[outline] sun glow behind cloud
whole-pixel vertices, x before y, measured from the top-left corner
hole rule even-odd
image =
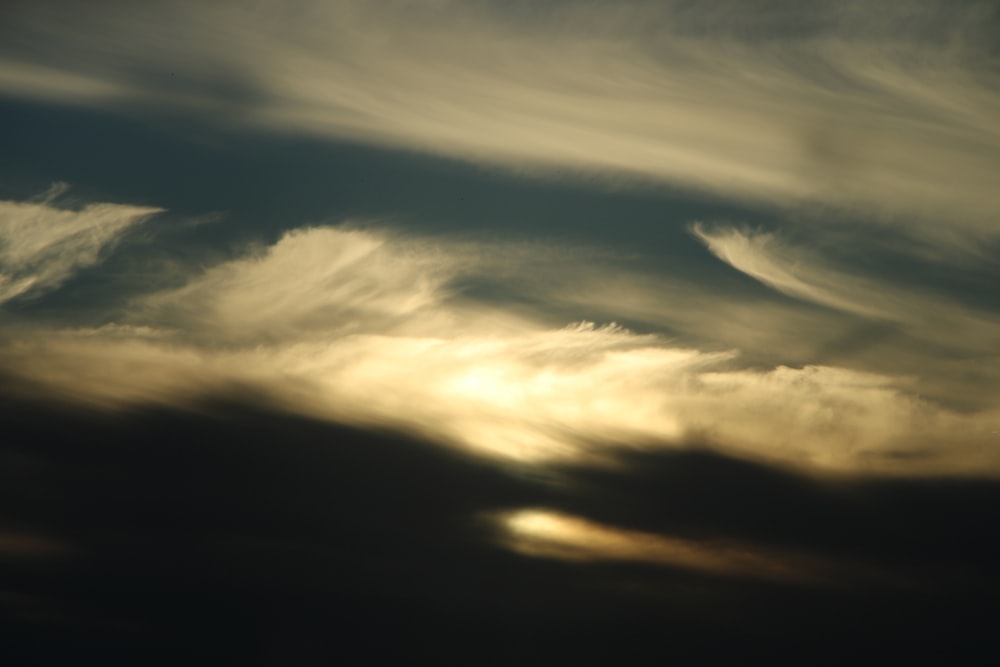
[[[694,540],[623,529],[544,509],[523,509],[490,517],[500,528],[502,542],[510,549],[529,556],[582,561],[631,561],[727,576],[819,583],[837,570],[831,564],[798,555],[767,553],[748,545]]]
[[[586,323],[554,328],[541,314],[514,313],[464,293],[454,285],[502,266],[520,281],[529,279],[536,259],[554,250],[523,254],[523,248],[421,240],[358,227],[315,227],[291,231],[273,245],[192,274],[182,286],[137,297],[118,322],[94,329],[33,327],[8,334],[0,352],[6,370],[22,378],[26,388],[110,409],[152,402],[196,408],[202,395],[244,386],[285,409],[342,422],[400,428],[491,457],[527,461],[588,457],[600,459],[614,453],[604,447],[712,447],[745,457],[814,470],[892,472],[998,470],[993,433],[1000,423],[996,406],[969,415],[950,411],[907,391],[908,378],[826,366],[755,368],[742,364],[737,351],[711,352],[680,346],[660,336]],[[91,209],[59,214],[89,219]],[[558,289],[544,301],[558,302]]]

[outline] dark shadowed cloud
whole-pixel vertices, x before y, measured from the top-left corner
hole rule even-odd
[[[866,648],[871,639],[901,656],[921,657],[929,649],[976,659],[997,648],[986,632],[1000,597],[994,566],[1000,547],[988,527],[995,524],[1000,490],[994,482],[871,480],[861,483],[819,481],[705,453],[627,455],[614,469],[588,467],[500,468],[389,432],[366,432],[270,411],[236,393],[205,400],[199,413],[139,409],[113,420],[43,404],[5,402],[3,456],[4,591],[0,605],[13,639],[6,646],[19,658],[175,664],[179,661],[325,664],[351,654],[386,660],[497,664],[629,658],[733,659],[737,656],[832,660]],[[571,517],[567,525],[601,526],[603,538],[575,545],[583,554],[550,549],[526,556],[505,549],[505,526],[489,517],[514,513]],[[830,628],[837,628],[837,646],[828,643]],[[674,549],[649,558],[664,543]]]

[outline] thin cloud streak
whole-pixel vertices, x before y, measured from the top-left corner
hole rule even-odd
[[[90,204],[78,210],[59,208],[53,200],[66,189],[58,183],[41,201],[27,202],[0,201],[0,304],[19,298],[29,298],[57,288],[80,270],[99,263],[103,255],[130,229],[163,209],[106,203]]]
[[[998,200],[992,178],[1000,164],[1000,88],[990,44],[988,7],[930,2],[892,6],[873,14],[866,3],[832,3],[800,10],[734,3],[728,7],[642,2],[558,6],[526,16],[518,8],[482,3],[303,3],[259,3],[254,10],[231,3],[149,3],[129,14],[90,7],[55,20],[52,12],[25,6],[11,15],[12,38],[0,59],[0,85],[10,94],[84,104],[170,107],[256,128],[357,140],[518,169],[596,174],[656,181],[730,197],[784,204],[818,203],[898,222],[916,233],[974,253],[977,238],[994,238]],[[41,58],[39,44],[60,58]]]
[[[850,567],[803,555],[765,549],[755,545],[717,541],[704,541],[624,529],[545,509],[522,509],[486,517],[499,526],[501,544],[510,549],[529,556],[574,561],[617,561],[646,563],[658,566],[691,570],[724,576],[802,583],[814,585],[828,585],[836,580],[842,585],[851,578]],[[881,580],[889,578],[882,573]]]
[[[828,263],[818,253],[786,243],[777,233],[695,224],[691,230],[719,260],[780,292],[799,299],[873,319],[891,321],[898,324],[921,329],[933,336],[959,338],[966,350],[979,338],[979,345],[992,344],[1000,333],[1000,321],[991,320],[985,315],[973,314],[940,298],[932,299],[906,288],[851,273]]]

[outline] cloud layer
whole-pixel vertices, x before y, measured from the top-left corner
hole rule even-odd
[[[867,3],[811,3],[807,9],[769,2],[702,5],[678,2],[568,3],[533,12],[516,3],[403,2],[393,3],[299,1],[290,3],[148,3],[126,14],[112,5],[79,9],[26,3],[10,13],[0,60],[0,87],[9,94],[100,106],[169,108],[255,128],[357,140],[520,169],[594,173],[666,183],[736,198],[786,204],[816,203],[896,221],[925,237],[975,251],[966,235],[993,238],[998,201],[992,178],[1000,164],[1000,88],[991,31],[998,19],[988,3],[896,2],[873,13]]]
[[[490,254],[521,281],[531,274],[528,262],[500,246],[471,252],[471,246],[407,239],[368,228],[316,227],[290,231],[274,245],[206,269],[181,287],[139,297],[121,321],[96,329],[43,330],[11,337],[0,352],[7,370],[20,376],[26,389],[115,409],[149,402],[196,408],[204,394],[240,387],[288,410],[348,423],[394,427],[490,456],[523,461],[608,457],[614,453],[591,445],[597,442],[643,447],[711,446],[744,457],[825,471],[982,472],[1000,470],[995,444],[1000,417],[995,401],[973,414],[956,413],[919,397],[911,389],[912,379],[851,368],[822,366],[755,368],[741,361],[736,352],[704,352],[612,325],[577,324],[553,329],[546,319],[475,300],[454,287],[463,280],[491,274],[491,265],[468,260]],[[542,302],[558,302],[558,292]]]

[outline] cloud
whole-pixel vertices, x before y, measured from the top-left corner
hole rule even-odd
[[[0,201],[0,304],[14,299],[32,297],[57,288],[82,269],[100,263],[103,253],[113,246],[129,229],[162,209],[105,203],[89,204],[78,210],[59,208],[53,200],[66,189],[64,185],[58,184],[37,202]]]
[[[829,239],[813,239],[813,245],[792,244],[779,233],[720,225],[694,224],[691,230],[715,256],[730,266],[785,295],[851,316],[846,325],[843,317],[820,313],[789,315],[771,307],[771,315],[777,328],[798,322],[790,338],[812,343],[812,349],[803,351],[805,363],[835,363],[866,371],[908,377],[909,391],[969,410],[994,410],[1000,395],[993,379],[1000,370],[996,342],[1000,336],[1000,320],[987,304],[971,305],[956,298],[962,293],[923,288],[886,266],[855,236],[848,237],[854,249],[854,264],[831,261]],[[968,267],[949,263],[951,275],[961,275]],[[784,349],[784,344],[771,341],[770,349]],[[918,268],[939,270],[925,264]]]
[[[71,547],[46,537],[17,533],[5,532],[0,534],[0,558],[22,557],[40,558],[65,555],[71,551]]]
[[[737,270],[786,295],[854,315],[876,323],[884,323],[912,340],[924,342],[917,364],[933,366],[947,355],[928,353],[926,345],[931,344],[951,355],[974,357],[987,368],[995,368],[998,361],[995,342],[1000,334],[1000,320],[994,312],[965,307],[945,294],[920,291],[886,271],[877,277],[868,260],[867,275],[861,267],[839,266],[808,246],[790,244],[777,233],[695,223],[691,229],[716,257]],[[934,372],[943,375],[943,368]],[[952,269],[960,273],[962,267]]]
[[[180,288],[146,298],[142,304],[145,318],[165,322],[218,342],[274,340],[286,341],[298,337],[379,331],[390,328],[439,303],[445,294],[444,283],[454,272],[457,259],[402,241],[357,229],[322,227],[293,230],[285,234],[277,243],[250,256],[215,266]]]
[[[506,469],[380,430],[351,429],[266,409],[228,393],[219,393],[212,412],[138,409],[119,419],[32,402],[0,401],[0,452],[5,524],[63,550],[0,552],[10,583],[0,594],[0,611],[12,633],[4,654],[61,665],[84,656],[116,663],[217,664],[219,654],[253,664],[335,662],[354,650],[390,663],[459,664],[478,654],[489,660],[514,637],[531,639],[529,663],[610,662],[621,655],[650,657],[650,662],[747,661],[743,641],[718,642],[719,633],[764,643],[788,657],[790,635],[803,655],[830,654],[829,632],[835,628],[843,658],[870,648],[872,626],[878,639],[926,656],[927,643],[911,646],[914,631],[926,632],[945,653],[967,645],[974,658],[995,647],[990,630],[998,592],[996,541],[987,529],[1000,518],[999,484],[974,480],[885,480],[835,485],[705,453],[647,452],[616,468],[577,466],[544,470]],[[512,536],[482,518],[506,517],[537,553],[531,556],[501,548]],[[455,639],[418,643],[413,636],[437,638],[444,627]],[[521,638],[505,657],[524,663]],[[670,620],[670,641],[664,641],[664,619]]]
[[[0,354],[7,371],[21,378],[22,390],[112,409],[152,403],[197,409],[205,395],[240,388],[263,402],[302,414],[350,424],[396,428],[502,461],[608,459],[610,442],[626,448],[710,446],[745,457],[796,467],[849,472],[982,472],[1000,467],[994,445],[1000,417],[994,402],[973,415],[954,412],[916,396],[905,377],[827,366],[756,368],[742,362],[734,351],[703,351],[613,325],[578,324],[554,328],[543,318],[478,301],[455,286],[501,266],[519,281],[531,279],[530,261],[540,254],[518,256],[514,249],[410,240],[373,229],[314,227],[290,232],[272,246],[207,269],[181,287],[140,297],[121,322],[97,328],[21,331],[8,335]],[[492,262],[469,261],[489,255]]]
[[[27,4],[10,13],[0,68],[0,85],[10,94],[102,106],[172,108],[254,128],[355,140],[525,170],[600,174],[665,183],[740,199],[785,204],[817,203],[895,221],[924,236],[975,252],[977,239],[994,238],[997,198],[992,179],[1000,162],[1000,97],[990,28],[997,19],[986,4],[900,3],[873,13],[866,3],[821,3],[793,9],[768,2],[707,5],[678,2],[567,3],[531,13],[516,4],[442,2],[411,3],[311,2],[289,3],[149,3],[127,14],[107,6],[80,11]]]
[[[762,549],[735,543],[710,543],[608,526],[558,512],[536,509],[529,509],[504,513],[492,518],[501,525],[506,547],[526,555],[576,561],[630,561],[705,572],[718,575],[813,583],[820,583],[832,570],[831,564],[801,556],[767,552]]]
[[[693,234],[702,241],[716,257],[741,272],[789,296],[869,318],[893,321],[904,325],[929,327],[943,318],[948,320],[951,332],[959,323],[967,345],[968,327],[997,326],[975,316],[939,298],[937,302],[910,289],[848,271],[831,264],[818,253],[787,243],[776,233],[719,226],[712,227],[697,223],[692,226]]]

